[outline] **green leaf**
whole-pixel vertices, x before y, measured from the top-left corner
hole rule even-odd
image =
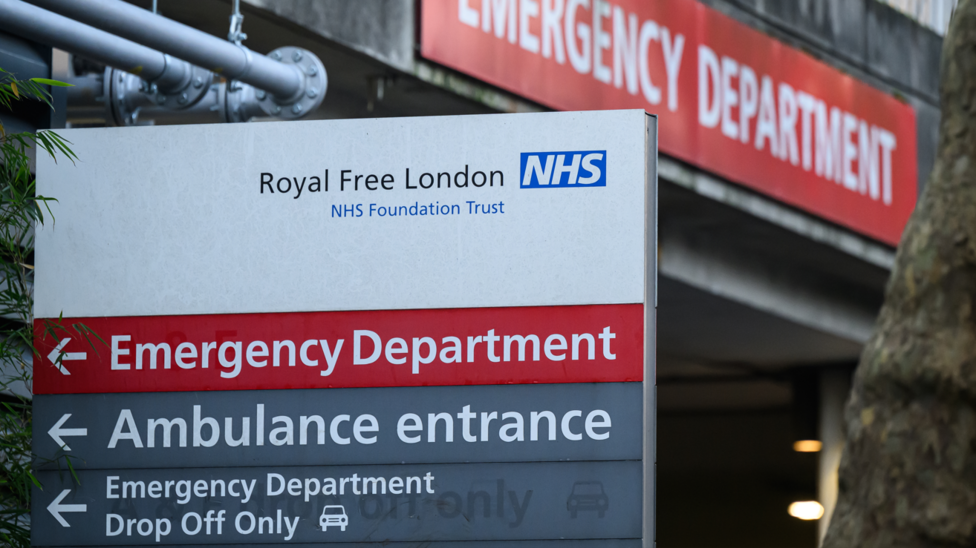
[[[73,87],[73,84],[45,78],[31,78],[30,80],[36,83],[58,87]]]
[[[65,458],[66,462],[72,476],[76,483],[76,484],[80,485],[81,483],[73,466],[70,458]]]
[[[37,195],[29,152],[34,149],[60,160],[66,158],[73,162],[78,159],[71,150],[69,141],[46,129],[36,133],[9,133],[0,125],[0,277],[5,283],[0,286],[0,313],[5,319],[0,322],[0,363],[12,364],[0,377],[0,390],[6,390],[15,380],[31,385],[31,371],[24,358],[26,352],[41,357],[34,341],[45,339],[58,341],[70,333],[61,316],[55,320],[42,320],[35,324],[33,314],[33,278],[34,228],[48,219],[54,220],[49,204],[56,199]],[[27,548],[31,544],[29,523],[31,490],[42,485],[34,473],[40,465],[57,462],[59,472],[65,463],[76,483],[79,479],[70,456],[60,453],[49,459],[31,452],[32,422],[32,407],[29,399],[8,395],[0,404],[0,547]],[[16,110],[22,100],[38,101],[50,107],[51,95],[47,86],[65,87],[69,84],[42,78],[19,80],[0,67],[0,106]],[[79,323],[71,325],[71,333],[81,334],[93,349],[105,341],[86,325]]]

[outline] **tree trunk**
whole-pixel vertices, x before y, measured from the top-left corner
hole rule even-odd
[[[824,544],[825,548],[870,547],[976,546],[976,0],[961,0],[944,41],[941,63],[941,120],[938,154],[932,173],[902,238],[875,332],[863,352],[845,414],[847,442],[840,468],[839,499]]]

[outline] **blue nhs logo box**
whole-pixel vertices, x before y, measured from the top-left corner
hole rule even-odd
[[[606,150],[601,151],[574,151],[521,153],[520,166],[520,188],[559,188],[606,187]]]

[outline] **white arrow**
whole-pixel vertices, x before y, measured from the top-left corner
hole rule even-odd
[[[70,447],[62,440],[61,436],[87,436],[87,428],[60,428],[72,415],[69,413],[65,413],[62,417],[48,432],[58,446],[63,448],[66,451],[71,451]]]
[[[70,492],[70,489],[64,489],[61,493],[47,508],[47,509],[63,527],[70,527],[69,523],[60,515],[60,512],[87,512],[87,504],[59,504]]]
[[[58,356],[62,354],[63,349],[71,339],[69,338],[65,338],[47,355],[48,359],[55,365],[59,365],[59,370],[65,375],[70,375],[70,373],[64,366],[64,361],[79,360],[84,360],[88,357],[86,352],[65,352],[61,358],[61,364],[58,364]]]

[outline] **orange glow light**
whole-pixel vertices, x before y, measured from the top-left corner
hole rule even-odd
[[[802,452],[806,453],[815,452],[819,452],[822,447],[822,442],[817,440],[799,440],[794,443],[793,447],[796,452]]]
[[[791,516],[803,520],[818,520],[824,515],[824,507],[818,501],[798,501],[790,504],[788,511]]]

